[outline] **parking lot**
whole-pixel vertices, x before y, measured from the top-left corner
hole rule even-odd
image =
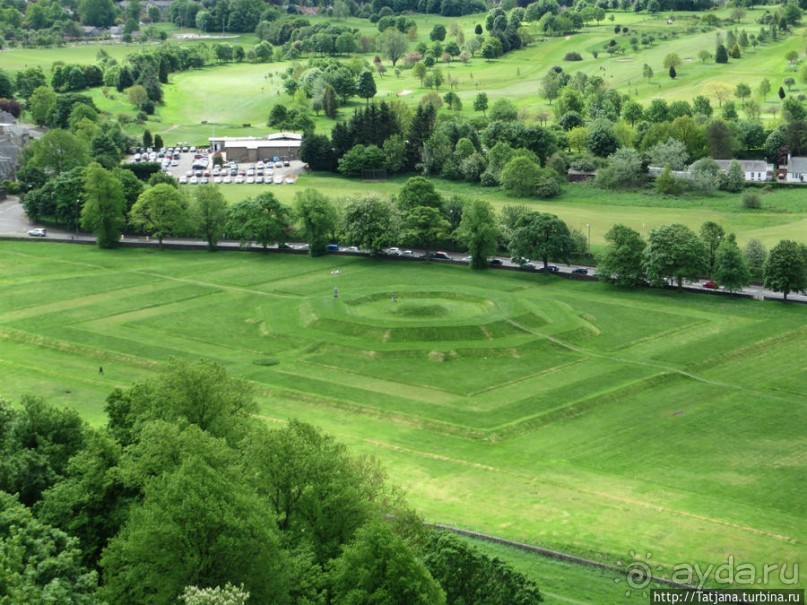
[[[278,158],[251,163],[227,161],[226,156],[224,166],[213,165],[213,156],[206,148],[186,147],[157,150],[137,150],[126,159],[130,162],[154,162],[162,164],[162,171],[172,175],[182,184],[192,185],[208,183],[222,185],[256,184],[279,185],[294,184],[305,166],[303,162]]]

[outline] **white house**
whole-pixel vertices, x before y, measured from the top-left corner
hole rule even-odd
[[[762,160],[737,160],[740,164],[743,170],[746,182],[761,182],[773,180],[774,174],[774,166]],[[721,172],[727,172],[730,164],[732,160],[716,160],[716,163],[719,165]]]
[[[807,157],[792,157],[788,154],[788,164],[784,167],[786,170],[784,181],[787,183],[796,183],[800,184],[807,183]]]

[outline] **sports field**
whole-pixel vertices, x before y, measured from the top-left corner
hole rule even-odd
[[[14,400],[28,392],[79,410],[90,422],[102,423],[104,398],[111,390],[152,374],[169,356],[216,359],[253,384],[268,423],[295,417],[318,424],[355,448],[378,456],[428,520],[454,524],[615,564],[631,551],[648,555],[663,576],[679,563],[721,564],[729,558],[754,564],[805,562],[807,385],[804,380],[807,321],[806,307],[662,291],[618,292],[600,284],[501,271],[476,274],[463,267],[339,257],[313,259],[273,254],[170,252],[147,250],[104,251],[66,244],[1,242],[0,365],[3,398]]]

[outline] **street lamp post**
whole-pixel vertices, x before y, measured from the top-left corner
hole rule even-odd
[[[78,236],[79,230],[79,226],[80,204],[80,199],[76,198],[75,209],[75,232],[76,236]]]
[[[591,225],[589,224],[587,224],[588,232],[588,249],[589,255],[591,252]]]

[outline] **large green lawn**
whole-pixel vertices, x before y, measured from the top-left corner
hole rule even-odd
[[[807,395],[804,355],[807,345],[807,309],[801,306],[659,291],[621,292],[599,284],[500,271],[475,274],[463,267],[339,257],[312,259],[273,254],[169,252],[149,250],[104,251],[65,244],[1,242],[0,365],[4,397],[14,400],[28,392],[79,410],[90,422],[102,423],[104,397],[114,388],[151,375],[170,356],[214,359],[254,384],[263,415],[269,423],[296,417],[318,424],[357,450],[378,456],[428,520],[462,526],[615,564],[630,552],[649,553],[663,575],[678,563],[723,563],[730,557],[751,563],[804,562]]]

